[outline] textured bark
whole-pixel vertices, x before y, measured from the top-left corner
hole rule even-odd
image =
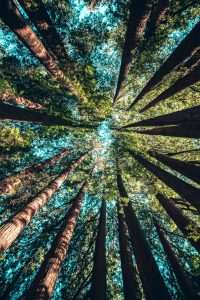
[[[155,224],[158,235],[165,252],[179,284],[182,292],[185,298],[185,299],[189,300],[193,299],[196,300],[200,299],[200,298],[195,291],[195,290],[189,277],[184,269],[184,267],[182,263],[173,249],[166,236],[165,230],[161,228],[160,224],[159,223],[155,221]]]
[[[167,213],[177,226],[181,232],[185,235],[196,250],[200,253],[200,228],[188,217],[182,213],[181,209],[177,207],[171,199],[169,199],[165,198],[162,194],[158,193],[156,196],[159,202],[163,207]],[[191,236],[194,232],[195,230],[195,233],[199,234],[199,238],[194,240]]]
[[[118,82],[116,92],[114,98],[114,102],[116,102],[118,96],[122,88],[124,82],[128,74],[131,64],[133,58],[136,52],[139,42],[144,31],[146,27],[147,22],[151,12],[152,7],[152,3],[148,0],[132,0],[131,3],[130,9],[130,13],[125,40],[124,48],[123,49],[121,65],[120,69]]]
[[[200,21],[190,32],[173,52],[169,57],[163,64],[156,72],[133,102],[130,106],[129,109],[130,109],[146,94],[152,89],[159,83],[170,73],[188,58],[190,58],[194,53],[200,49],[200,43],[199,39],[200,31]]]
[[[25,227],[30,223],[32,219],[40,210],[55,193],[60,187],[63,183],[68,177],[71,172],[79,165],[86,155],[85,154],[72,163],[69,168],[68,168],[59,175],[49,184],[45,188],[29,201],[29,203],[24,206],[20,211],[13,216],[7,221],[3,223],[0,227],[0,253],[4,253],[8,248],[17,238]]]
[[[41,104],[37,103],[34,102],[25,98],[17,96],[13,94],[6,92],[4,92],[1,98],[1,101],[6,102],[12,102],[13,104],[22,105],[26,107],[27,108],[38,110],[42,110],[43,108]]]
[[[154,99],[141,110],[140,112],[143,112],[156,105],[160,102],[162,102],[170,97],[174,96],[174,95],[183,90],[196,83],[200,80],[200,64],[199,66],[195,68],[190,72],[176,81],[175,83],[162,93]]]
[[[183,198],[186,200],[200,212],[200,200],[199,202],[200,196],[200,189],[196,188],[173,175],[162,169],[146,159],[142,157],[142,156],[135,153],[131,150],[128,150],[131,155],[135,159],[140,163],[148,170],[152,173],[159,179],[164,182],[167,186],[174,190],[177,193]]]
[[[145,237],[144,233],[141,228],[138,220],[130,201],[129,201],[128,205],[124,205],[124,210],[126,223],[128,227],[129,234],[133,249],[140,276],[144,291],[146,299],[150,300],[171,299],[169,293],[162,277],[159,270],[148,243]],[[123,183],[120,173],[118,169],[117,182],[120,196],[123,198],[128,196]]]
[[[123,212],[119,211],[123,208],[121,207],[120,206],[117,202],[118,220],[119,241],[120,251],[121,265],[122,271],[123,285],[124,299],[127,300],[138,299],[142,299],[142,294],[141,296],[140,290],[137,279],[136,271],[133,264],[131,249],[130,249],[129,245],[127,229]]]
[[[106,272],[107,274],[106,265],[106,202],[103,198],[101,209],[97,236],[95,246],[95,251],[93,261],[94,262],[93,267],[91,282],[91,285],[89,297],[91,300],[95,299],[96,300],[106,300]]]
[[[145,120],[144,120],[130,124],[123,126],[122,128],[138,127],[149,126],[158,126],[171,125],[186,124],[192,122],[200,121],[200,105],[198,106],[197,106],[182,110],[159,116]]]
[[[14,3],[10,0],[2,0],[0,4],[0,17],[7,26],[16,34],[19,39],[32,53],[46,68],[57,80],[59,82],[64,86],[68,88],[72,93],[78,97],[78,94],[69,80],[64,74],[58,67],[55,61],[38,38],[31,28],[26,22]]]
[[[72,152],[72,150],[68,149],[65,150],[49,159],[46,160],[40,163],[35,164],[29,167],[23,169],[17,173],[6,178],[0,181],[0,196],[7,194],[12,190],[16,188],[21,183],[27,180],[29,180],[35,175],[47,168],[55,165],[57,161],[63,158]]]
[[[179,125],[175,126],[152,128],[154,129],[135,131],[136,132],[141,134],[156,135],[166,136],[177,137],[192,138],[196,138],[196,139],[200,138],[200,122],[189,123],[186,125]]]
[[[185,176],[189,178],[199,184],[200,184],[200,167],[174,158],[171,158],[166,155],[161,154],[156,152],[149,151],[148,153],[159,161],[163,163],[167,166]]]
[[[67,254],[68,248],[73,235],[74,230],[76,226],[85,194],[88,188],[89,180],[86,180],[82,186],[79,192],[75,198],[71,207],[69,211],[66,215],[62,226],[58,234],[54,240],[50,249],[46,255],[43,262],[32,283],[28,291],[24,293],[23,299],[30,299],[34,300],[43,299],[51,299],[53,294],[54,288],[62,266],[62,264]]]

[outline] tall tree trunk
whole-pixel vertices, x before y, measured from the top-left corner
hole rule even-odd
[[[183,150],[184,151],[172,152],[166,153],[166,155],[171,156],[169,157],[181,154],[189,153],[194,152],[200,151],[200,148],[196,148],[198,149]]]
[[[187,74],[193,70],[199,65],[200,61],[200,51],[199,49],[196,53],[183,64],[183,67],[187,69],[185,70],[184,74]]]
[[[156,196],[159,202],[165,210],[170,217],[174,222],[182,233],[187,237],[194,248],[200,253],[200,237],[197,239],[192,238],[191,236],[194,235],[194,232],[200,235],[200,228],[196,225],[194,221],[193,221],[188,217],[183,214],[180,208],[177,207],[171,199],[168,199],[161,194],[159,192]]]
[[[34,102],[28,99],[21,97],[15,95],[11,93],[5,91],[2,95],[0,101],[7,102],[12,102],[13,104],[22,105],[26,107],[26,108],[38,110],[42,110],[43,108],[41,104],[37,103]]]
[[[124,128],[136,127],[151,126],[155,126],[174,125],[182,124],[186,125],[187,123],[200,121],[200,105],[198,106],[197,106],[178,111],[173,112],[168,114],[155,117],[126,125],[121,128]]]
[[[195,290],[189,277],[184,269],[183,265],[182,263],[173,249],[166,236],[165,230],[161,228],[160,224],[156,221],[155,220],[155,224],[158,235],[165,252],[179,284],[182,292],[185,298],[185,299],[189,300],[193,299],[196,300],[200,299]]]
[[[151,156],[156,158],[159,161],[163,163],[172,169],[178,172],[196,182],[196,183],[200,184],[200,167],[194,165],[187,162],[182,161],[174,158],[171,158],[166,155],[161,154],[156,152],[148,151],[148,152]]]
[[[163,182],[177,193],[183,198],[185,199],[200,212],[200,200],[199,202],[200,196],[200,189],[196,188],[173,175],[162,169],[146,159],[142,157],[142,156],[135,153],[131,150],[128,150],[132,157],[135,159],[140,163],[148,170],[152,173],[160,180]]]
[[[99,222],[98,229],[97,237],[96,239],[94,256],[93,261],[94,261],[92,275],[91,281],[91,285],[89,297],[91,300],[95,299],[96,300],[106,300],[106,272],[107,274],[106,265],[106,200],[102,199],[102,203]]]
[[[68,177],[71,172],[82,162],[86,155],[85,153],[78,159],[73,162],[68,169],[64,171],[59,175],[46,187],[34,197],[32,198],[30,202],[23,207],[20,211],[13,216],[7,221],[3,223],[0,227],[0,253],[4,253],[8,248],[17,238],[25,227],[29,224],[32,219],[55,193],[60,187],[63,183]]]
[[[189,123],[186,125],[181,125],[165,127],[160,127],[147,130],[133,131],[142,134],[155,135],[168,136],[177,137],[192,138],[196,138],[196,139],[200,138],[200,122]]]
[[[124,210],[126,223],[128,227],[129,234],[133,249],[140,276],[142,283],[146,299],[149,300],[171,299],[169,293],[162,277],[159,270],[148,243],[142,230],[139,223],[130,201],[129,200],[128,205],[123,206]],[[117,182],[120,196],[123,198],[128,198],[128,195],[123,184],[122,178],[120,173],[118,169]]]
[[[121,211],[122,207],[120,207],[119,203],[117,203],[118,219],[119,241],[120,251],[121,265],[122,271],[123,285],[124,299],[127,300],[138,299],[142,299],[141,293],[140,290],[137,279],[136,271],[134,267],[132,257],[131,250],[129,246],[128,236],[127,229],[124,216],[123,211]]]
[[[72,205],[70,209],[67,213],[64,220],[63,224],[58,234],[54,240],[52,244],[50,249],[46,255],[43,262],[32,283],[28,290],[24,293],[23,299],[31,300],[46,299],[51,299],[53,294],[54,288],[62,266],[62,264],[66,256],[70,242],[72,238],[74,230],[76,226],[84,198],[86,192],[89,184],[89,179],[84,182],[79,192],[75,198]]]
[[[156,72],[133,102],[132,103],[129,108],[130,109],[146,94],[152,89],[159,83],[169,74],[176,68],[181,65],[184,61],[185,60],[193,55],[197,51],[200,49],[200,43],[199,39],[200,31],[200,23],[199,21],[190,32],[182,41],[178,46],[163,64]]]
[[[28,179],[29,180],[33,177],[35,173],[42,171],[47,168],[55,165],[57,161],[63,158],[72,152],[73,151],[69,149],[65,149],[65,150],[49,159],[46,160],[41,163],[37,163],[29,167],[23,169],[17,173],[6,178],[0,181],[0,196],[7,194],[12,190],[16,188],[21,183]]]
[[[57,80],[59,82],[64,86],[68,88],[72,93],[78,97],[78,93],[73,86],[69,80],[64,74],[58,67],[55,61],[51,56],[42,43],[38,38],[31,28],[27,23],[17,8],[13,1],[9,0],[1,0],[0,7],[0,17],[3,21],[17,36],[21,41],[32,53],[46,68]]]
[[[152,3],[148,0],[132,0],[130,6],[130,14],[128,22],[126,35],[125,40],[124,48],[123,49],[121,65],[120,69],[118,82],[116,92],[114,98],[114,102],[116,102],[118,96],[122,88],[124,82],[128,74],[131,64],[133,58],[136,52],[139,42],[144,31],[146,27],[147,22],[151,12],[152,7]]]
[[[198,82],[200,79],[200,65],[197,67],[189,73],[179,79],[171,86],[154,99],[141,110],[140,112],[143,112],[156,105],[160,102],[165,100],[173,96],[179,92]]]

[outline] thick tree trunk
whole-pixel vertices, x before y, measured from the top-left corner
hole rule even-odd
[[[194,138],[198,139],[199,137],[200,139],[200,122],[189,123],[186,125],[181,125],[165,127],[160,127],[147,130],[133,131],[142,134],[155,135],[168,136],[175,137]]]
[[[47,168],[55,165],[57,161],[63,158],[72,152],[72,150],[68,149],[65,150],[49,159],[46,160],[41,163],[38,163],[31,166],[23,169],[14,175],[12,175],[0,181],[0,196],[7,194],[12,190],[17,188],[18,185],[26,180],[30,180],[34,175],[34,174],[39,172],[42,171]]]
[[[162,194],[158,193],[156,196],[159,202],[166,211],[167,213],[177,226],[181,232],[185,235],[196,250],[200,253],[200,229],[191,219],[183,214],[180,208],[177,207],[171,199],[169,199],[165,198]],[[195,234],[194,233],[194,232],[198,234],[199,234],[199,238],[198,239],[194,239],[190,236]]]
[[[2,0],[0,6],[0,17],[3,21],[17,36],[21,41],[32,53],[46,68],[57,80],[59,82],[64,86],[68,88],[74,95],[78,96],[78,94],[69,80],[64,74],[58,67],[55,61],[51,56],[42,43],[38,38],[31,28],[26,22],[14,3],[10,0]]]
[[[200,34],[200,21],[190,32],[183,40],[179,45],[164,63],[156,72],[143,89],[130,106],[129,109],[130,109],[146,94],[152,89],[159,83],[170,73],[188,58],[192,56],[195,52],[199,50],[200,46],[199,36]]]
[[[171,299],[166,286],[162,277],[159,270],[150,248],[143,232],[140,226],[139,222],[133,209],[130,200],[128,204],[123,206],[124,210],[126,223],[128,227],[129,234],[133,249],[140,276],[142,283],[146,299],[150,300]],[[120,173],[118,169],[117,179],[118,187],[120,196],[123,198],[128,196],[123,183]]]
[[[182,262],[179,259],[177,255],[173,249],[166,236],[165,230],[161,228],[161,227],[159,223],[155,221],[155,224],[158,235],[165,252],[179,284],[185,299],[189,300],[193,299],[195,300],[199,300],[200,298],[197,294],[195,290],[189,277],[184,269]]]
[[[7,102],[12,102],[13,104],[22,105],[26,107],[27,108],[37,110],[42,110],[43,108],[41,104],[33,102],[32,101],[22,97],[17,96],[13,94],[6,92],[4,92],[1,97],[0,101]]]
[[[156,105],[160,102],[165,100],[173,96],[179,92],[198,82],[200,79],[200,65],[197,67],[189,73],[179,79],[171,86],[166,90],[154,99],[141,110],[140,112],[143,112]]]
[[[97,236],[95,246],[95,251],[93,261],[94,261],[92,275],[91,281],[91,285],[89,297],[91,300],[95,299],[96,300],[106,300],[106,272],[107,274],[106,265],[106,200],[103,199],[101,209]]]
[[[7,221],[3,223],[0,227],[0,253],[4,253],[8,248],[17,238],[25,227],[30,223],[32,219],[55,193],[60,187],[63,183],[68,177],[71,172],[82,162],[86,155],[85,153],[78,159],[73,162],[68,169],[64,171],[59,175],[46,187],[34,197],[33,197],[31,201],[27,204],[16,214]]]
[[[118,81],[116,92],[114,98],[114,103],[115,103],[120,92],[122,88],[124,82],[128,74],[131,64],[133,58],[136,52],[139,42],[144,31],[146,27],[147,22],[151,12],[152,7],[152,3],[148,0],[132,0],[131,3],[130,10],[130,14],[127,29],[123,51],[121,64]]]
[[[172,169],[189,178],[199,184],[200,184],[200,167],[194,165],[187,162],[182,161],[174,158],[171,158],[166,155],[161,154],[156,152],[149,151],[148,153],[159,161],[163,163]]]
[[[86,180],[73,202],[72,206],[69,211],[66,215],[62,226],[58,234],[54,240],[50,249],[46,255],[43,262],[32,283],[29,289],[24,293],[23,299],[31,300],[46,299],[51,299],[53,294],[54,288],[62,266],[62,264],[66,256],[70,242],[72,238],[74,230],[76,226],[86,191],[87,191],[89,180]]]
[[[185,199],[200,212],[200,200],[199,202],[200,196],[200,189],[196,188],[173,175],[162,169],[146,159],[130,150],[128,150],[131,155],[135,159],[140,163],[148,170],[156,176],[159,180],[163,181],[166,185],[172,189],[177,193],[183,198]]]
[[[123,126],[122,128],[138,127],[149,126],[155,126],[174,125],[182,124],[186,125],[187,123],[200,121],[200,105],[198,106],[197,106],[178,111],[173,112],[168,114],[159,116],[145,120],[144,120],[130,124]]]
[[[123,212],[122,210],[121,212],[122,206],[120,207],[119,203],[117,203],[118,219],[119,241],[120,251],[121,265],[122,271],[123,285],[124,299],[127,300],[138,299],[142,299],[142,297],[138,283],[137,278],[136,271],[133,264],[131,249],[130,249],[129,245],[127,229]]]

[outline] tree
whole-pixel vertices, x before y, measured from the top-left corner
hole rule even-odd
[[[102,202],[102,204],[101,209],[97,236],[95,245],[95,249],[93,261],[93,268],[92,272],[91,285],[90,289],[89,296],[91,300],[94,299],[101,300],[106,299],[106,245],[106,201],[103,197]]]
[[[85,158],[86,154],[83,154],[80,158],[76,160],[64,171],[60,174],[48,185],[40,192],[34,197],[17,213],[13,216],[7,221],[3,223],[0,227],[0,253],[4,253],[8,248],[16,239],[20,234],[25,227],[29,224],[31,220],[38,212],[47,202],[54,194],[60,187],[70,174]]]
[[[36,103],[28,99],[21,97],[15,95],[11,93],[6,92],[2,94],[1,101],[4,102],[12,102],[14,104],[21,105],[27,108],[32,109],[39,110],[43,110],[42,104]]]

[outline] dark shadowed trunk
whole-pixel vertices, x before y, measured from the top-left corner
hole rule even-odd
[[[151,12],[152,7],[152,3],[148,0],[132,0],[130,6],[130,12],[124,46],[122,56],[121,64],[118,81],[116,92],[114,98],[114,102],[116,102],[118,96],[122,88],[124,82],[128,74],[131,64],[133,58],[136,52],[139,42],[144,31],[146,27],[147,22]]]
[[[53,294],[54,288],[62,266],[62,264],[66,256],[70,242],[72,238],[74,230],[76,226],[85,194],[88,188],[89,180],[86,180],[82,186],[79,192],[75,198],[71,207],[67,213],[64,220],[63,224],[58,234],[54,240],[50,249],[46,255],[43,262],[32,283],[28,290],[24,293],[23,299],[31,300],[46,299],[51,299]]]
[[[24,206],[20,211],[13,216],[7,221],[3,223],[0,227],[0,253],[4,253],[8,248],[17,238],[25,227],[30,223],[32,219],[55,193],[60,187],[74,169],[82,162],[86,155],[85,153],[78,159],[73,162],[68,169],[64,171],[59,175],[49,184],[45,188],[29,201],[29,203]]]
[[[106,200],[103,199],[101,209],[97,236],[95,246],[95,251],[93,261],[94,261],[92,275],[91,281],[91,285],[89,297],[91,300],[95,299],[96,300],[106,300],[106,272],[107,274],[106,265]]]
[[[169,156],[174,156],[187,153],[196,152],[200,151],[200,148],[195,149],[187,150],[186,150],[174,152],[169,152],[165,154]]]
[[[163,163],[172,169],[178,172],[196,182],[200,184],[200,167],[174,158],[171,158],[166,155],[161,154],[156,152],[149,151],[148,153],[159,161]]]
[[[181,197],[185,199],[193,206],[199,211],[200,211],[200,200],[199,202],[200,196],[200,189],[197,188],[180,179],[164,170],[157,166],[140,155],[136,154],[132,150],[128,150],[131,155],[135,159],[140,163],[148,170],[151,172],[159,179],[181,196]]]
[[[141,110],[140,112],[143,112],[156,105],[160,102],[165,100],[183,90],[196,83],[200,80],[200,66],[197,67],[189,73],[179,79],[171,86],[166,90],[154,99]]]
[[[13,94],[6,92],[4,92],[1,97],[0,101],[5,102],[10,102],[17,105],[22,105],[27,108],[32,109],[39,110],[43,110],[43,108],[41,104],[37,103],[25,98],[17,96]]]
[[[146,239],[144,233],[141,228],[138,219],[129,200],[128,205],[123,205],[125,216],[126,223],[128,227],[129,234],[133,249],[135,257],[143,287],[146,299],[150,300],[171,299],[166,286],[162,277],[159,270],[150,248]],[[120,196],[123,198],[125,197],[128,198],[128,195],[123,184],[122,178],[120,173],[118,169],[117,182]]]
[[[182,292],[185,298],[185,299],[189,300],[193,299],[196,300],[200,299],[200,298],[197,294],[188,275],[184,269],[184,267],[182,263],[173,249],[166,236],[165,230],[163,229],[157,221],[155,221],[155,224],[158,235],[165,252],[179,284]]]
[[[49,159],[46,160],[41,163],[38,163],[31,166],[23,169],[17,173],[6,178],[0,181],[0,196],[7,194],[12,190],[17,188],[19,184],[28,180],[29,181],[34,175],[37,176],[39,171],[40,172],[47,168],[55,165],[57,161],[63,158],[72,152],[72,150],[68,149],[65,150]]]
[[[145,120],[144,120],[130,124],[123,126],[122,128],[138,127],[147,126],[156,126],[173,125],[184,124],[184,125],[191,122],[195,122],[199,121],[200,123],[200,106],[197,106],[189,108],[183,110],[177,111],[164,115],[159,116]]]
[[[128,239],[129,239],[123,211],[123,207],[118,203],[117,202],[118,220],[119,241],[120,251],[121,265],[122,271],[123,285],[124,299],[127,300],[138,299],[142,299],[140,289],[138,284],[136,272],[135,268],[133,264],[132,255]]]
[[[177,207],[171,199],[168,199],[161,194],[159,192],[156,196],[159,202],[163,207],[167,213],[177,226],[182,233],[188,238],[190,242],[196,250],[200,253],[200,229],[190,218],[183,214],[181,209]],[[195,235],[199,235],[199,239],[194,239],[190,236],[194,235],[195,231]]]
[[[164,63],[156,72],[143,89],[130,106],[129,109],[130,109],[147,93],[153,88],[160,82],[164,79],[164,77],[170,73],[188,58],[192,56],[195,52],[199,50],[200,46],[199,36],[200,34],[200,21],[190,32],[183,40]]]

